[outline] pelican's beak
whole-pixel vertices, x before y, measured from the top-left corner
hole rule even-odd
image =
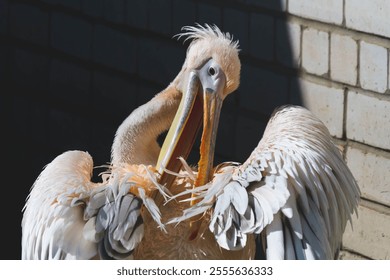
[[[182,157],[187,158],[191,150],[202,122],[203,107],[202,102],[202,96],[200,93],[200,81],[196,71],[191,71],[188,79],[187,88],[184,92],[178,109],[162,146],[157,164],[157,169],[161,175],[159,183],[165,185],[169,188],[175,179],[175,176],[165,171],[167,170],[178,173],[182,165],[181,161],[177,158]]]
[[[223,101],[223,91],[226,81],[225,75],[218,64],[211,59],[199,72],[199,75],[203,90],[203,129],[200,148],[200,159],[198,163],[198,175],[194,186],[200,186],[208,183],[211,179],[211,174],[213,167],[215,146],[218,127],[220,114]]]
[[[182,165],[178,157],[187,158],[196,138],[197,133],[199,130],[203,120],[203,130],[201,140],[198,176],[195,182],[195,186],[205,185],[210,179],[211,171],[213,167],[214,151],[220,112],[223,100],[223,91],[226,81],[225,75],[218,64],[211,58],[199,69],[191,71],[188,79],[187,86],[175,117],[166,137],[160,153],[157,165],[157,170],[161,173],[160,183],[169,186],[173,183],[175,176],[164,171],[169,170],[175,172],[179,172]]]

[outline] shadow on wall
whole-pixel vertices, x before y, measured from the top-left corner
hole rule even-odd
[[[282,5],[277,1],[181,1],[177,0],[121,1],[58,1],[54,4],[50,1],[0,0],[0,111],[5,142],[2,155],[3,168],[3,200],[8,200],[12,206],[1,211],[6,218],[2,222],[7,229],[1,231],[2,240],[12,240],[12,251],[1,250],[1,259],[20,259],[21,224],[22,210],[31,186],[45,165],[64,151],[77,149],[87,151],[92,155],[96,166],[106,164],[110,158],[110,149],[116,129],[132,110],[147,101],[171,82],[184,61],[187,44],[171,38],[185,25],[192,25],[196,22],[214,24],[240,41],[240,55],[242,64],[241,85],[237,92],[227,98],[222,110],[216,148],[216,163],[224,161],[244,161],[259,141],[271,113],[278,106],[290,103],[301,104],[286,24]],[[197,151],[193,151],[189,160],[196,163]],[[102,169],[97,168],[94,176],[99,173]]]

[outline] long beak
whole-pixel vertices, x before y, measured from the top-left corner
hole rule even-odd
[[[193,145],[198,131],[203,121],[203,130],[201,138],[200,153],[200,158],[198,164],[198,174],[193,187],[197,187],[206,184],[211,178],[213,167],[214,153],[217,131],[221,109],[223,101],[222,96],[222,91],[226,81],[225,75],[222,71],[213,69],[210,73],[210,66],[218,67],[211,58],[200,70],[190,72],[188,85],[178,109],[173,122],[162,147],[157,164],[157,168],[161,175],[159,182],[166,185],[169,189],[176,177],[168,173],[164,170],[169,170],[178,173],[182,165],[178,157],[188,158],[187,157]],[[191,240],[195,239],[198,234],[202,220],[194,216],[190,223],[191,231],[189,238]],[[194,193],[192,196],[191,205],[194,205],[197,201]]]
[[[203,107],[202,96],[200,86],[200,81],[197,73],[193,71],[190,74],[187,89],[184,93],[176,115],[165,139],[161,150],[157,164],[157,169],[161,175],[159,183],[169,187],[175,179],[174,175],[164,172],[167,170],[178,173],[182,165],[178,157],[187,158],[191,150],[202,123]]]
[[[204,103],[203,126],[200,149],[200,159],[198,163],[198,175],[194,184],[193,188],[204,185],[210,181],[213,169],[214,155],[217,131],[221,109],[223,101],[219,89],[215,91],[205,88],[203,96]],[[202,220],[200,215],[191,218],[190,224],[190,231],[189,240],[194,240],[198,235],[202,224]],[[191,206],[196,204],[198,201],[194,192],[192,195]]]
[[[198,163],[198,174],[197,178],[195,182],[195,187],[207,184],[211,179],[211,172],[213,168],[214,156],[215,145],[220,114],[223,101],[219,93],[214,91],[208,88],[204,90],[203,99],[203,130],[201,139],[200,152],[200,159]]]
[[[198,163],[198,174],[193,187],[200,186],[206,184],[211,178],[211,174],[213,167],[215,145],[220,113],[223,101],[222,93],[226,80],[224,73],[211,58],[205,65],[198,70],[191,71],[189,77],[187,89],[184,93],[176,115],[162,147],[157,165],[157,168],[161,175],[160,179],[160,183],[165,185],[169,188],[175,179],[175,176],[164,171],[167,170],[177,173],[181,170],[182,164],[178,157],[187,158],[194,143],[198,132],[203,121],[203,129],[200,148],[200,159]],[[194,199],[191,204],[195,203]]]

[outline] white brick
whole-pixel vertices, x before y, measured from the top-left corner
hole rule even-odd
[[[348,92],[347,116],[346,127],[347,138],[373,146],[385,149],[390,149],[390,101],[384,100],[354,92]]]
[[[365,42],[361,40],[360,47],[360,79],[361,87],[365,89],[371,90],[382,93],[386,92],[387,86],[387,68],[388,64],[387,60],[388,58],[387,49],[383,47]]]
[[[300,80],[301,92],[301,98],[304,106],[313,112],[316,116],[320,118],[322,122],[326,125],[331,135],[341,138],[343,133],[343,114],[344,94],[342,89],[338,89],[332,88],[316,84],[302,79]]]
[[[357,45],[356,41],[349,37],[337,34],[331,34],[331,46],[330,73],[332,80],[343,82],[348,84],[355,85],[357,78],[357,68],[358,56]]]
[[[345,13],[346,23],[347,27],[357,30],[362,31],[369,33],[390,37],[390,19],[389,15],[390,7],[390,0],[371,0],[367,1],[355,0],[345,0]]]
[[[308,18],[330,23],[341,24],[343,19],[343,0],[288,0],[288,11],[292,14],[307,18]]]
[[[291,52],[293,63],[298,66],[300,62],[300,56],[301,32],[301,26],[298,24],[296,24],[288,22],[286,26],[288,31],[290,43]]]
[[[390,259],[390,215],[376,211],[366,207],[360,206],[358,209],[358,219],[355,214],[352,221],[353,231],[349,223],[347,226],[343,238],[343,246],[354,251],[374,259]]]
[[[389,178],[390,172],[390,152],[386,156],[381,154],[362,150],[354,147],[347,147],[346,159],[347,163],[357,181],[362,193],[362,197],[390,206],[390,182]]]
[[[308,72],[318,75],[323,75],[327,73],[329,69],[328,61],[329,51],[329,37],[328,33],[314,29],[309,28],[303,31],[302,59],[302,67]]]
[[[283,20],[277,20],[277,57],[278,61],[288,66],[298,67],[300,64],[300,55],[301,33],[301,26],[298,24],[290,22],[287,22]]]

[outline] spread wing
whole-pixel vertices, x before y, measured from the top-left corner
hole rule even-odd
[[[90,181],[92,168],[92,159],[89,154],[77,151],[71,151],[62,154],[56,158],[49,164],[44,169],[35,182],[28,197],[24,210],[22,222],[22,259],[89,259],[96,255],[97,251],[96,243],[86,239],[83,235],[83,229],[86,222],[83,220],[83,206],[89,197],[89,194],[93,186]]]
[[[60,155],[47,165],[34,184],[28,197],[24,210],[22,222],[22,259],[89,259],[93,258],[112,259],[119,259],[130,258],[133,251],[143,237],[143,222],[141,214],[141,206],[145,205],[154,218],[159,222],[159,211],[151,199],[143,192],[141,186],[138,196],[130,192],[130,187],[138,185],[133,181],[139,181],[136,173],[131,172],[123,173],[119,176],[114,176],[106,182],[99,184],[91,183],[91,178],[93,162],[89,154],[81,151],[69,151]]]
[[[258,235],[258,249],[263,251],[259,253],[269,259],[333,259],[338,253],[346,223],[357,208],[360,192],[356,182],[323,123],[307,110],[297,106],[289,106],[278,109],[271,118],[260,142],[245,163],[239,166],[225,165],[216,172],[212,181],[205,186],[195,189],[198,203],[185,211],[182,216],[170,222],[179,222],[202,213],[209,213],[210,217],[209,229],[213,232],[220,246],[229,250],[236,250],[245,247],[248,233]]]

